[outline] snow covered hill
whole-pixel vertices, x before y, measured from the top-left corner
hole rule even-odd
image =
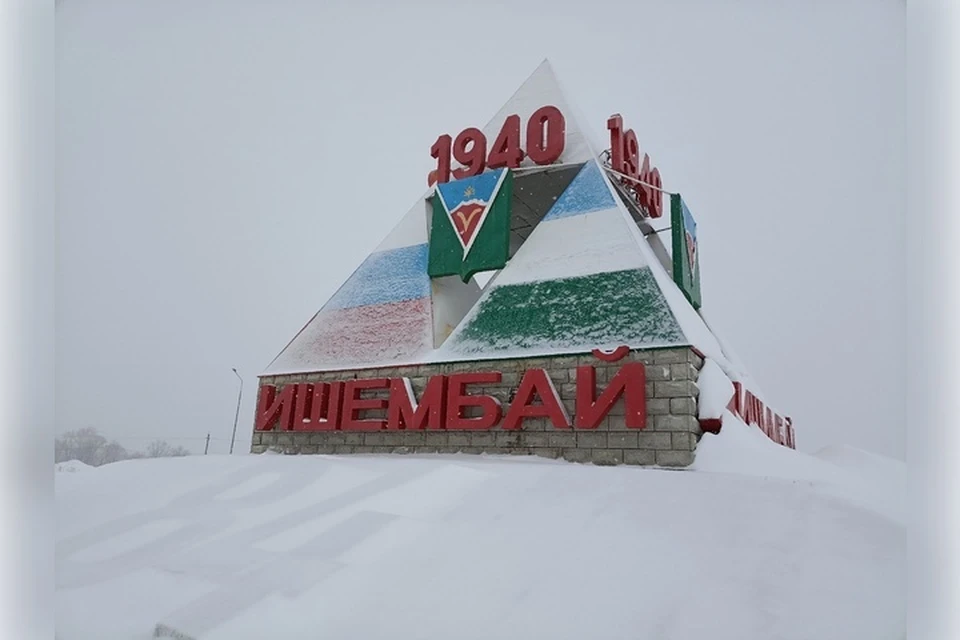
[[[904,465],[854,449],[834,448],[812,457],[777,446],[727,415],[721,435],[703,437],[694,470],[674,471],[632,467],[602,467],[523,457],[431,456],[217,456],[127,461],[77,473],[57,473],[57,627],[60,640],[150,639],[158,625],[198,640],[341,638],[577,638],[875,640],[904,638],[905,615]]]

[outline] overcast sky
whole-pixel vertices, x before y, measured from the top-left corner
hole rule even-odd
[[[226,452],[233,423],[239,370],[246,380],[237,446],[248,449],[257,376],[424,192],[430,146],[439,134],[484,125],[544,58],[549,58],[566,91],[601,141],[607,116],[619,111],[661,171],[665,189],[682,192],[698,221],[705,314],[758,381],[775,409],[793,416],[799,449],[810,451],[838,442],[904,458],[905,57],[902,1],[788,2],[632,2],[421,3],[65,0],[57,6],[57,142],[56,419],[58,432],[91,425],[133,449],[160,437],[200,452],[210,431],[212,452]]]

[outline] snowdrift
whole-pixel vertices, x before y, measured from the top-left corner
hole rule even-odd
[[[61,640],[152,638],[155,628],[199,640],[315,638],[578,638],[878,640],[903,637],[905,625],[905,534],[900,463],[841,447],[811,457],[778,446],[728,415],[720,436],[705,435],[693,470],[673,471],[634,467],[600,467],[525,457],[436,456],[217,456],[127,461],[79,473],[57,473],[57,628]]]
[[[81,461],[75,459],[55,464],[55,471],[59,473],[64,472],[72,473],[79,471],[83,471],[96,468],[91,465],[89,465]]]

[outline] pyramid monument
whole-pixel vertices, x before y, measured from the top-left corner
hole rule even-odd
[[[725,414],[755,426],[779,445],[795,447],[792,421],[770,409],[756,385],[707,323],[702,309],[695,219],[683,198],[660,187],[660,175],[618,114],[608,119],[609,144],[600,144],[562,90],[548,60],[542,63],[484,128],[439,136],[431,151],[438,165],[428,176],[429,188],[374,250],[260,375],[252,450],[297,453],[477,453],[538,455],[582,462],[683,467],[694,462],[698,440],[721,429]]]

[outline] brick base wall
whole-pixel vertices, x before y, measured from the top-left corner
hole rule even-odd
[[[281,386],[294,383],[329,382],[354,378],[408,377],[419,398],[430,375],[463,372],[502,371],[502,381],[496,385],[471,387],[470,393],[491,395],[498,399],[506,410],[525,370],[541,367],[547,371],[569,415],[574,416],[576,392],[576,366],[587,364],[596,367],[598,393],[625,362],[644,362],[646,375],[647,426],[643,429],[626,428],[624,398],[620,398],[596,429],[556,429],[546,418],[524,419],[520,430],[502,430],[499,426],[489,431],[383,431],[369,432],[332,431],[322,432],[254,431],[251,452],[260,453],[269,450],[291,454],[455,453],[523,454],[605,465],[624,464],[682,467],[693,463],[697,442],[702,434],[697,417],[697,377],[703,359],[687,347],[666,349],[633,351],[620,361],[609,363],[588,354],[528,359],[493,360],[262,377],[260,383]],[[360,418],[384,417],[382,412],[371,411]]]

